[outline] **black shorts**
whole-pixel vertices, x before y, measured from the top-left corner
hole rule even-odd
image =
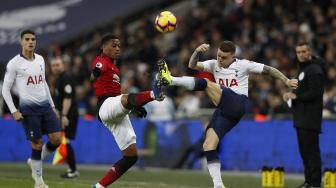
[[[239,123],[240,120],[243,116],[246,111],[248,104],[248,98],[244,95],[240,95],[227,88],[222,88],[222,93],[220,101],[211,119],[207,128],[207,129],[212,128],[213,128],[220,140],[224,137],[223,136]]]
[[[69,121],[69,125],[65,127],[64,131],[65,133],[66,138],[71,139],[69,140],[74,140],[76,135],[77,129],[78,118],[78,114],[69,114],[67,117]]]
[[[48,134],[61,131],[61,127],[58,119],[55,113],[52,109],[51,109],[41,115],[23,115],[23,121],[22,121],[26,136],[27,140],[33,141],[42,138],[43,133],[44,134]]]

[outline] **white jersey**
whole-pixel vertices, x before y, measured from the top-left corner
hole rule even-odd
[[[14,106],[10,92],[11,86],[15,83],[19,95],[20,103],[20,112],[24,115],[32,115],[41,114],[47,110],[49,110],[54,106],[47,83],[45,77],[45,63],[43,57],[37,54],[34,54],[34,60],[28,60],[20,54],[10,60],[7,65],[6,70],[2,92],[4,98],[11,112],[12,113],[18,110]]]
[[[265,64],[258,63],[244,59],[234,59],[234,62],[227,68],[225,68],[219,67],[218,62],[217,60],[209,60],[202,62],[203,66],[204,66],[204,70],[213,74],[216,81],[216,83],[231,89],[232,90],[236,93],[248,96],[248,81],[249,73],[261,73],[263,69],[264,65]]]

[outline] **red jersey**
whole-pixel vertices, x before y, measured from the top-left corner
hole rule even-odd
[[[116,96],[121,95],[120,73],[120,72],[116,65],[114,65],[112,61],[108,56],[101,54],[95,58],[92,64],[91,69],[93,70],[95,67],[101,69],[101,73],[99,77],[94,81],[93,85],[95,96],[99,97],[108,96]]]

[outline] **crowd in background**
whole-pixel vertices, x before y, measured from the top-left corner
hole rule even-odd
[[[252,1],[236,0],[195,0],[191,1],[179,1],[180,7],[183,11],[179,11],[179,6],[174,6],[178,22],[178,27],[175,32],[168,34],[161,34],[154,29],[154,21],[155,15],[147,12],[157,13],[161,10],[151,10],[130,19],[119,18],[102,28],[96,29],[91,33],[63,44],[54,43],[39,53],[45,56],[47,63],[53,56],[62,56],[67,72],[72,75],[76,85],[77,98],[81,115],[94,115],[96,102],[90,81],[90,68],[93,58],[100,53],[99,46],[100,40],[105,33],[110,32],[120,37],[122,44],[122,56],[118,62],[122,76],[122,92],[127,93],[150,89],[155,72],[156,61],[160,58],[166,59],[173,75],[178,76],[200,74],[187,68],[189,57],[197,46],[203,43],[209,43],[211,47],[210,51],[201,56],[201,60],[215,59],[219,43],[224,40],[232,40],[237,46],[237,57],[251,60],[272,66],[277,68],[291,78],[296,76],[296,67],[295,44],[300,38],[311,42],[315,53],[325,59],[327,70],[327,81],[324,99],[324,116],[328,117],[336,113],[336,0],[317,1],[309,0],[281,0],[256,0]],[[214,107],[203,92],[189,92],[182,88],[167,89],[167,98],[161,103],[155,102],[146,106],[150,118],[166,120],[177,118],[193,117],[199,115],[199,108],[209,108]],[[251,102],[249,114],[262,115],[269,118],[281,114],[289,114],[290,110],[282,100],[282,94],[287,89],[281,82],[266,76],[258,75],[252,75],[249,81],[250,88],[249,97]],[[54,77],[49,71],[47,75],[51,90],[53,92]]]

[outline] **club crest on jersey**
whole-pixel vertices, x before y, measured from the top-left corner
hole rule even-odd
[[[231,87],[238,86],[238,83],[236,79],[221,79],[221,77],[218,81],[219,84],[222,85],[226,86],[227,87]]]
[[[31,85],[30,84],[34,85],[43,83],[42,75],[35,75],[33,76],[29,76],[27,80],[27,86]]]
[[[120,79],[118,75],[116,74],[114,74],[113,77],[115,82],[119,83],[120,85]]]
[[[99,62],[96,64],[96,68],[102,68],[102,66],[103,66],[101,62]]]

